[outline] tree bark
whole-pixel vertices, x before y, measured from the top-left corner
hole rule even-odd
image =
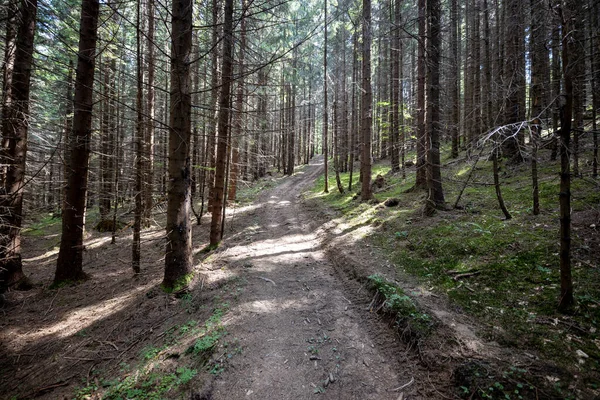
[[[222,221],[225,184],[227,153],[229,138],[229,131],[230,97],[233,67],[233,0],[225,0],[223,32],[222,49],[223,59],[222,57],[221,89],[219,104],[218,121],[218,130],[216,159],[215,182],[213,196],[213,201],[212,216],[210,234],[210,246],[216,246],[221,241],[223,234],[221,227]]]
[[[2,117],[8,119],[7,128],[3,138],[6,142],[7,167],[3,190],[0,197],[0,292],[4,292],[3,288],[12,286],[22,289],[28,289],[29,285],[22,269],[21,246],[21,230],[23,214],[23,191],[25,183],[25,174],[29,120],[30,86],[37,11],[37,0],[20,0],[19,19],[20,24],[16,33],[16,44],[11,86],[10,92],[11,100],[7,108],[8,113]]]
[[[142,226],[149,227],[153,205],[154,181],[154,161],[155,139],[155,118],[156,110],[155,103],[156,101],[155,90],[155,13],[154,0],[147,0],[148,23],[147,42],[147,91],[146,106],[147,120],[144,131],[144,145],[145,161],[143,178],[144,178],[143,190],[144,198]]]
[[[112,153],[112,143],[111,139],[112,133],[109,126],[111,102],[111,95],[112,87],[114,76],[110,68],[110,62],[109,57],[105,56],[102,60],[104,75],[103,83],[104,97],[101,105],[103,105],[100,118],[101,131],[100,144],[100,176],[98,200],[100,219],[97,229],[101,231],[106,231],[110,220],[109,214],[111,210],[112,192],[114,157]]]
[[[208,201],[208,212],[212,211],[212,203],[214,196],[215,167],[216,157],[215,151],[217,126],[217,118],[219,98],[219,44],[219,0],[212,0],[212,22],[211,73],[211,97],[210,101],[211,109],[208,111],[209,115],[207,153],[207,166],[208,170],[207,177]]]
[[[582,5],[583,1],[572,1],[570,12],[573,16],[571,26],[570,39],[574,48],[569,57],[573,72],[572,76],[573,90],[573,139],[571,152],[572,162],[572,174],[575,176],[581,176],[579,159],[580,147],[580,136],[582,136],[584,129],[585,98],[586,76],[586,69],[585,32],[583,9]]]
[[[506,84],[505,91],[506,95],[505,122],[506,125],[514,124],[508,135],[503,140],[502,154],[511,162],[520,162],[523,160],[520,149],[521,137],[524,133],[519,129],[514,127],[517,123],[524,120],[525,110],[523,104],[525,100],[525,90],[524,86],[525,78],[524,52],[522,50],[524,46],[524,33],[522,21],[522,13],[520,0],[507,0],[505,7],[506,16],[505,19],[505,41],[506,51],[505,55],[504,76]]]
[[[503,197],[501,192],[501,188],[499,178],[498,153],[498,147],[495,143],[492,152],[493,172],[494,180],[494,184],[496,196],[500,207],[504,215],[507,220],[511,219],[512,217],[505,205]]]
[[[551,45],[552,53],[551,71],[552,85],[552,97],[555,103],[553,107],[552,120],[553,135],[552,140],[552,148],[550,158],[551,161],[555,161],[558,155],[559,139],[560,107],[557,102],[561,94],[561,83],[562,77],[561,56],[560,52],[561,44],[561,28],[559,24],[553,28],[551,36],[552,46]]]
[[[166,225],[167,241],[165,259],[165,271],[162,285],[167,290],[171,290],[185,284],[193,269],[192,256],[192,233],[190,217],[191,199],[190,161],[191,119],[190,68],[189,60],[192,47],[192,14],[193,2],[189,0],[173,0],[172,7],[171,57],[170,111],[169,132],[168,185],[167,221]]]
[[[418,0],[419,19],[418,26],[418,46],[417,69],[417,120],[416,125],[417,149],[416,176],[415,189],[423,189],[427,187],[426,168],[427,144],[428,143],[425,126],[425,76],[426,72],[425,57],[425,34],[426,36],[425,0]]]
[[[544,6],[540,0],[531,0],[531,49],[530,53],[531,57],[531,85],[530,89],[531,107],[531,126],[530,131],[532,186],[533,214],[538,216],[540,211],[539,200],[538,170],[537,166],[538,150],[542,125],[542,115],[544,108],[543,102],[545,98],[544,77],[548,70],[548,59],[545,47],[546,33],[546,27],[544,23]]]
[[[3,68],[2,115],[2,144],[0,150],[0,184],[4,187],[5,183],[7,166],[9,161],[7,152],[9,140],[12,130],[9,116],[11,111],[12,97],[12,83],[16,50],[16,23],[18,11],[18,5],[16,0],[12,0],[6,5],[7,11],[5,45],[4,51]]]
[[[441,43],[440,36],[440,16],[441,12],[439,0],[427,0],[427,8],[428,30],[427,47],[428,84],[426,125],[430,144],[428,151],[428,157],[427,162],[428,172],[427,176],[428,194],[425,207],[427,215],[432,215],[436,209],[443,209],[445,205],[442,183],[441,172],[440,147],[440,57],[441,50],[440,47]]]
[[[323,74],[324,78],[323,83],[323,124],[322,141],[323,139],[322,149],[324,157],[324,186],[323,193],[329,193],[328,184],[328,112],[328,89],[327,66],[327,43],[328,37],[327,0],[324,0],[324,13],[325,17],[324,38],[323,65]]]
[[[240,169],[239,150],[243,131],[244,119],[244,76],[245,66],[244,64],[246,48],[246,22],[244,16],[246,8],[245,0],[241,0],[242,18],[240,25],[240,40],[238,62],[239,60],[239,67],[237,85],[238,83],[235,111],[235,131],[232,135],[232,153],[228,199],[235,202],[237,189],[237,182]]]
[[[88,176],[92,123],[93,92],[99,8],[99,0],[82,0],[81,13],[79,46],[76,78],[74,92],[74,111],[70,158],[70,170],[68,175],[62,225],[62,235],[54,280],[55,284],[67,281],[78,281],[86,278],[82,268],[83,260],[83,236],[85,225],[86,202],[88,183]]]
[[[458,42],[459,18],[457,0],[451,0],[450,13],[450,75],[449,79],[450,83],[451,107],[450,138],[451,136],[451,158],[457,158],[459,154],[459,137],[460,115],[460,73],[459,50]]]
[[[349,178],[348,191],[352,191],[354,167],[354,163],[357,151],[357,144],[358,129],[356,121],[357,95],[356,91],[358,71],[358,59],[357,48],[358,36],[355,27],[355,30],[352,36],[353,49],[352,54],[352,73],[351,96],[351,106],[352,112],[351,117],[349,153]]]
[[[399,127],[400,111],[399,107],[400,87],[399,77],[400,59],[400,8],[401,2],[398,0],[395,1],[391,0],[390,5],[394,10],[391,37],[393,41],[390,47],[391,65],[391,97],[390,101],[391,105],[390,126],[390,143],[391,141],[390,151],[391,169],[392,173],[396,173],[400,171],[399,149]]]
[[[136,66],[136,81],[137,85],[136,102],[136,128],[135,132],[136,152],[135,160],[134,211],[133,237],[132,246],[132,268],[135,274],[140,272],[141,250],[141,230],[143,213],[144,195],[144,144],[143,92],[143,62],[141,38],[142,33],[141,8],[141,0],[138,0],[136,9],[137,17],[136,42],[137,55]]]
[[[598,130],[596,118],[600,109],[600,93],[597,92],[600,90],[600,21],[600,5],[596,0],[592,6],[591,31],[596,33],[591,35],[593,36],[590,44],[592,48],[591,54],[593,54],[591,63],[592,67],[592,77],[591,81],[592,85],[593,123],[593,149],[592,172],[592,177],[597,178],[598,174]]]
[[[371,75],[371,0],[363,0],[363,4],[362,14],[363,20],[362,33],[363,37],[362,60],[362,93],[361,116],[361,132],[362,146],[361,169],[362,180],[361,185],[361,200],[366,201],[372,199],[371,182],[371,149],[372,127],[372,98]]]
[[[572,117],[573,113],[573,74],[575,70],[571,60],[576,49],[571,37],[571,31],[573,27],[573,20],[576,16],[571,15],[569,11],[577,8],[576,3],[580,0],[563,0],[559,12],[562,18],[562,62],[564,86],[564,101],[561,105],[560,116],[561,127],[559,133],[561,149],[560,153],[561,165],[561,172],[559,201],[560,205],[560,273],[561,287],[558,308],[563,311],[570,311],[574,304],[573,287],[571,268],[571,194],[570,189],[571,183],[570,154],[571,150],[570,145]]]

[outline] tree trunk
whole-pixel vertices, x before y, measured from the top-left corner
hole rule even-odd
[[[389,135],[391,144],[390,149],[391,169],[392,173],[396,173],[400,171],[399,149],[399,125],[400,113],[399,106],[400,88],[399,79],[400,57],[400,10],[401,2],[398,0],[389,3],[394,9],[394,20],[392,25],[392,31],[390,36],[393,38],[393,43],[390,47],[391,65],[391,98],[390,133]]]
[[[555,161],[558,155],[559,137],[560,106],[556,103],[560,97],[561,93],[561,81],[562,77],[560,47],[561,49],[561,29],[560,25],[555,27],[552,31],[551,39],[552,43],[552,61],[551,65],[552,89],[552,98],[555,99],[555,103],[553,107],[552,120],[553,133],[552,142],[552,148],[550,158],[551,161]]]
[[[208,158],[207,166],[208,170],[207,177],[208,201],[208,212],[212,211],[212,203],[214,196],[215,166],[216,157],[215,150],[217,126],[217,117],[219,98],[219,56],[219,20],[218,16],[219,12],[219,0],[212,0],[212,38],[211,57],[212,61],[211,66],[211,100],[210,102],[211,108],[208,112],[209,118],[207,153]]]
[[[479,0],[473,0],[472,8],[473,24],[471,28],[471,47],[470,51],[472,54],[472,65],[473,89],[472,94],[471,125],[471,129],[468,133],[468,140],[470,145],[474,145],[481,134],[482,120],[482,113],[481,63],[481,36],[480,28],[481,10]]]
[[[105,55],[102,60],[104,65],[103,82],[104,97],[101,104],[103,105],[100,118],[101,131],[100,144],[100,168],[98,201],[100,216],[100,221],[96,228],[101,231],[107,230],[110,219],[109,215],[111,210],[112,184],[112,178],[113,172],[111,168],[113,161],[113,155],[111,149],[111,132],[109,126],[110,112],[111,92],[114,76],[110,70],[110,62]]]
[[[70,170],[68,174],[64,209],[62,223],[62,235],[54,280],[55,284],[67,281],[78,281],[86,278],[82,268],[83,260],[83,236],[85,225],[86,201],[88,182],[88,176],[92,123],[93,92],[99,7],[99,0],[82,0],[81,13],[79,46],[76,78],[74,92],[74,111],[70,158]]]
[[[142,225],[144,192],[143,188],[144,182],[144,135],[143,104],[143,61],[141,39],[142,32],[141,31],[141,0],[138,0],[136,9],[137,15],[136,46],[137,50],[136,71],[137,94],[136,95],[136,127],[135,134],[136,154],[135,161],[134,212],[133,237],[132,246],[132,268],[135,274],[140,272],[141,250],[141,227]]]
[[[532,184],[533,210],[533,215],[539,215],[539,196],[538,173],[537,163],[539,142],[542,125],[542,115],[545,108],[543,102],[545,98],[544,77],[548,70],[547,59],[547,53],[545,48],[546,34],[546,27],[544,23],[544,6],[540,0],[531,0],[531,78],[530,96],[531,100],[531,129],[530,127]]]
[[[229,137],[229,124],[230,95],[233,67],[233,0],[225,0],[222,49],[222,55],[221,90],[219,103],[217,148],[216,159],[215,182],[214,187],[212,215],[210,234],[210,246],[216,246],[221,241],[223,234],[221,227],[222,221],[225,184],[227,153]]]
[[[418,48],[417,71],[417,139],[417,152],[415,189],[427,188],[426,171],[427,139],[425,125],[425,76],[426,72],[425,57],[425,30],[426,26],[425,11],[425,0],[418,0],[419,19],[418,26]]]
[[[361,169],[362,180],[361,185],[361,200],[366,201],[372,199],[371,182],[371,148],[372,126],[372,98],[371,75],[371,0],[363,0],[362,9],[363,24],[362,29],[363,38],[362,59],[362,93],[361,116],[361,130],[362,146]]]
[[[351,117],[349,153],[349,178],[348,191],[352,191],[355,155],[357,151],[356,146],[358,133],[357,132],[358,129],[356,121],[357,97],[356,91],[358,70],[358,61],[357,48],[358,36],[355,28],[352,38],[353,47],[352,56],[353,61],[352,64],[352,73],[351,96],[351,108],[352,112]]]
[[[511,219],[512,217],[505,205],[501,191],[501,188],[499,178],[498,153],[498,148],[496,144],[494,146],[492,156],[493,168],[494,184],[496,196],[500,207],[504,215],[507,220]]]
[[[153,205],[154,179],[154,161],[155,139],[155,86],[155,13],[154,0],[147,0],[148,23],[147,42],[147,93],[146,106],[147,120],[144,131],[144,149],[145,161],[143,177],[144,179],[143,188],[144,200],[142,220],[142,225],[149,228]]]
[[[600,4],[596,1],[592,7],[591,32],[595,32],[596,34],[592,34],[591,47],[592,45],[592,77],[591,81],[592,85],[593,105],[592,109],[593,123],[593,149],[592,172],[592,177],[597,178],[598,174],[598,131],[596,118],[597,118],[600,107],[600,93],[597,92],[600,90],[600,25],[599,17],[600,9]]]
[[[121,116],[121,103],[114,101],[111,111],[115,113],[111,116],[111,130],[113,133],[113,146],[115,150],[114,173],[113,181],[114,187],[114,196],[112,215],[112,231],[111,244],[116,244],[117,220],[117,214],[119,202],[119,193],[121,154],[121,150],[119,145],[121,141],[120,138],[122,127],[121,121],[124,119]],[[116,74],[116,60],[113,58],[112,62],[114,71],[118,81],[122,82],[122,86],[124,84],[123,73],[123,68],[119,69],[118,77]],[[115,100],[122,91],[121,89],[115,97]]]
[[[18,20],[20,24],[16,36],[16,45],[10,94],[12,98],[7,108],[8,113],[2,117],[8,120],[7,125],[8,131],[4,132],[6,143],[7,166],[3,192],[0,198],[0,292],[4,292],[3,288],[12,286],[22,289],[30,288],[22,269],[21,246],[21,231],[23,212],[23,191],[25,183],[25,176],[29,112],[30,87],[37,9],[37,0],[21,0]]]
[[[346,66],[346,42],[347,32],[346,28],[342,25],[341,51],[342,63],[340,77],[341,82],[340,86],[341,94],[341,124],[340,122],[341,136],[339,145],[340,149],[340,153],[338,159],[338,167],[340,172],[347,172],[348,168],[348,144],[349,140],[348,123],[348,100],[346,82],[346,73],[347,75]],[[345,23],[345,18],[343,20]]]
[[[324,12],[325,16],[324,39],[323,62],[323,74],[324,78],[323,83],[323,126],[322,141],[323,139],[322,149],[324,157],[324,193],[329,193],[328,184],[328,89],[327,66],[327,51],[328,29],[328,22],[327,17],[328,13],[327,6],[327,0],[324,0]]]
[[[436,209],[443,209],[445,205],[442,183],[441,172],[440,147],[440,57],[441,50],[440,29],[440,16],[441,12],[439,0],[427,0],[428,37],[427,42],[427,53],[428,57],[427,61],[429,81],[427,87],[428,92],[427,97],[427,129],[430,145],[428,151],[428,172],[427,176],[428,180],[428,195],[425,208],[427,215],[432,215]]]
[[[521,137],[524,133],[517,126],[519,122],[524,120],[525,111],[523,105],[525,94],[524,84],[525,78],[524,52],[522,52],[524,37],[524,32],[521,20],[522,13],[520,0],[508,0],[505,5],[506,9],[505,26],[505,43],[506,49],[504,71],[506,98],[505,124],[510,126],[508,135],[502,140],[503,146],[502,150],[503,156],[507,158],[510,162],[521,162],[523,159],[520,150]]]
[[[66,90],[65,118],[62,142],[63,142],[63,180],[67,179],[70,169],[69,163],[70,159],[71,142],[73,119],[73,62],[71,58],[69,61],[68,75],[66,85],[67,85]],[[61,185],[62,194],[60,199],[61,209],[61,216],[64,215],[66,203],[66,192],[64,182]]]
[[[459,154],[459,137],[460,115],[460,66],[459,57],[458,34],[460,28],[457,0],[451,0],[450,15],[450,75],[449,79],[450,83],[451,107],[450,138],[451,136],[451,158],[457,158]]]
[[[7,5],[6,32],[3,65],[3,80],[2,103],[2,143],[0,151],[0,186],[5,187],[6,171],[9,160],[7,152],[12,129],[9,116],[11,111],[12,97],[12,83],[16,50],[16,23],[18,11],[18,5],[16,0],[12,0]]]
[[[571,37],[571,31],[574,26],[573,20],[579,16],[569,14],[578,7],[575,3],[580,0],[563,0],[559,12],[562,17],[562,62],[564,85],[564,102],[561,106],[560,117],[561,122],[560,135],[561,172],[559,201],[560,205],[560,273],[561,287],[558,308],[563,311],[570,311],[574,304],[573,287],[571,268],[571,200],[570,141],[573,110],[573,74],[575,70],[571,60],[577,48]]]
[[[242,19],[240,25],[240,36],[239,55],[238,59],[239,63],[237,95],[235,109],[235,131],[232,135],[232,155],[228,199],[235,202],[237,189],[237,182],[240,169],[239,149],[243,132],[244,120],[244,70],[245,72],[244,58],[246,50],[246,22],[244,16],[246,9],[245,0],[241,0]]]
[[[192,14],[193,2],[189,0],[173,0],[172,7],[171,64],[170,102],[171,106],[169,139],[167,219],[166,227],[167,241],[165,260],[165,271],[162,286],[167,290],[172,290],[185,284],[193,269],[192,256],[192,233],[190,217],[191,198],[190,161],[191,117],[190,70],[189,60],[192,47]]]
[[[572,174],[575,176],[581,176],[579,161],[580,145],[580,136],[582,136],[584,129],[585,97],[586,77],[586,71],[585,32],[583,9],[582,5],[583,1],[572,1],[572,8],[570,11],[573,15],[570,36],[570,40],[573,41],[574,50],[569,56],[570,66],[573,70],[572,78],[573,90],[573,136],[572,151],[571,155],[572,159]]]
[[[293,175],[295,162],[295,139],[296,135],[295,116],[296,72],[296,61],[297,55],[295,49],[292,56],[292,82],[289,86],[289,104],[288,111],[289,115],[288,122],[288,132],[287,155],[287,175]]]

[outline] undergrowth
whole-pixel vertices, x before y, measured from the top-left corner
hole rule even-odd
[[[367,278],[370,289],[376,293],[370,308],[373,311],[381,311],[389,315],[393,318],[396,327],[405,341],[410,342],[416,342],[428,336],[434,325],[434,321],[432,317],[426,313],[422,312],[409,296],[399,287],[382,276],[375,273]]]
[[[242,349],[237,339],[226,339],[228,334],[223,325],[222,318],[231,306],[221,296],[235,299],[240,290],[241,280],[233,279],[223,284],[221,293],[213,298],[218,304],[203,322],[195,319],[189,319],[170,326],[151,341],[146,339],[146,344],[139,352],[135,364],[120,363],[120,373],[110,379],[104,371],[93,371],[93,379],[88,380],[87,384],[76,391],[74,398],[78,400],[99,398],[109,400],[127,399],[136,400],[179,399],[189,398],[191,382],[203,379],[202,376],[217,375],[224,371],[230,358],[241,353]],[[184,311],[195,310],[194,315],[201,314],[199,306],[195,306],[193,296],[188,293],[180,298],[180,305]],[[224,354],[217,358],[212,356],[217,349]]]
[[[330,175],[330,193],[324,195],[322,176],[307,197],[339,212],[338,225],[346,233],[365,226],[369,242],[383,251],[401,273],[408,273],[418,278],[424,286],[446,294],[457,308],[477,317],[482,321],[484,338],[523,350],[531,349],[582,377],[580,381],[589,389],[596,390],[600,385],[600,342],[597,331],[600,320],[600,287],[598,223],[600,216],[599,182],[588,178],[574,178],[572,187],[573,233],[572,243],[573,277],[577,307],[572,315],[561,314],[556,310],[560,288],[559,271],[559,219],[558,215],[559,163],[547,161],[549,154],[542,154],[543,161],[539,165],[541,215],[532,215],[529,165],[502,166],[501,181],[504,199],[513,218],[505,221],[498,207],[492,182],[491,161],[479,161],[475,167],[471,181],[464,191],[458,209],[438,212],[432,219],[422,215],[425,192],[411,189],[414,184],[415,169],[408,169],[406,180],[399,174],[390,174],[387,162],[373,166],[373,177],[382,174],[386,181],[384,189],[374,194],[380,204],[363,203],[354,197],[359,188],[358,173],[354,174],[353,191],[341,194],[336,190],[334,174]],[[449,209],[454,203],[473,164],[468,159],[446,160],[442,170],[445,195]],[[399,200],[399,206],[387,208],[381,203],[391,196]],[[392,293],[398,297],[394,304],[399,307],[409,304],[401,293]],[[341,173],[341,179],[347,189],[349,173]],[[388,290],[384,284],[380,290]]]

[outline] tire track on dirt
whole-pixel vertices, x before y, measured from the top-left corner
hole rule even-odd
[[[360,295],[354,295],[335,272],[333,265],[329,262],[314,228],[314,219],[301,204],[301,194],[322,172],[322,159],[316,159],[307,167],[262,196],[251,219],[237,225],[242,233],[224,245],[228,247],[219,254],[219,259],[247,282],[239,300],[224,319],[225,327],[232,337],[239,339],[243,352],[231,359],[226,370],[211,385],[212,399],[312,399],[317,394],[326,399],[372,399],[425,398],[422,385],[418,383],[408,385],[400,391],[393,390],[412,380],[420,367],[414,354],[407,353],[404,347],[380,319],[365,310],[367,306]]]

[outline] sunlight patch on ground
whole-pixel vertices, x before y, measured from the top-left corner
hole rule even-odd
[[[261,313],[269,313],[274,311],[279,312],[284,309],[292,307],[296,304],[296,300],[288,300],[284,301],[280,300],[257,300],[242,305],[242,308],[246,311],[251,311]]]
[[[342,217],[332,220],[321,227],[320,230],[330,230],[337,236],[339,236],[338,240],[342,240],[347,244],[354,244],[365,238],[367,236],[371,235],[377,228],[371,224],[366,224],[362,218],[356,218],[349,220]]]
[[[294,234],[274,239],[270,239],[262,241],[255,241],[249,246],[245,246],[235,247],[231,249],[233,254],[231,256],[232,260],[236,260],[245,259],[249,257],[257,257],[276,256],[280,253],[296,253],[300,255],[304,253],[313,253],[315,245],[315,237],[312,235]]]
[[[245,206],[240,207],[236,205],[232,207],[227,208],[226,212],[228,216],[231,214],[244,213],[248,213],[256,210],[264,205],[263,203],[255,203],[257,204],[253,204]]]
[[[110,243],[111,239],[111,237],[100,237],[86,242],[85,245],[88,250],[94,249],[100,247],[105,244]]]
[[[131,291],[124,295],[107,300],[100,303],[81,308],[71,313],[53,324],[35,331],[22,334],[16,329],[6,335],[10,338],[13,334],[19,337],[19,341],[12,350],[18,352],[30,342],[40,340],[47,336],[53,335],[57,339],[61,339],[74,335],[95,323],[113,314],[122,310],[131,304],[143,292],[147,291],[150,287],[155,285],[154,282]]]
[[[239,322],[239,320],[247,317],[247,313],[263,314],[280,313],[285,310],[292,309],[296,309],[302,301],[298,299],[283,300],[257,300],[241,304],[231,309],[227,317],[223,320],[222,324],[225,328],[228,326],[233,326]]]
[[[22,261],[25,263],[39,261],[51,257],[55,255],[59,252],[59,248],[58,247],[51,250],[50,250],[43,254],[39,256],[31,258],[24,258]]]

